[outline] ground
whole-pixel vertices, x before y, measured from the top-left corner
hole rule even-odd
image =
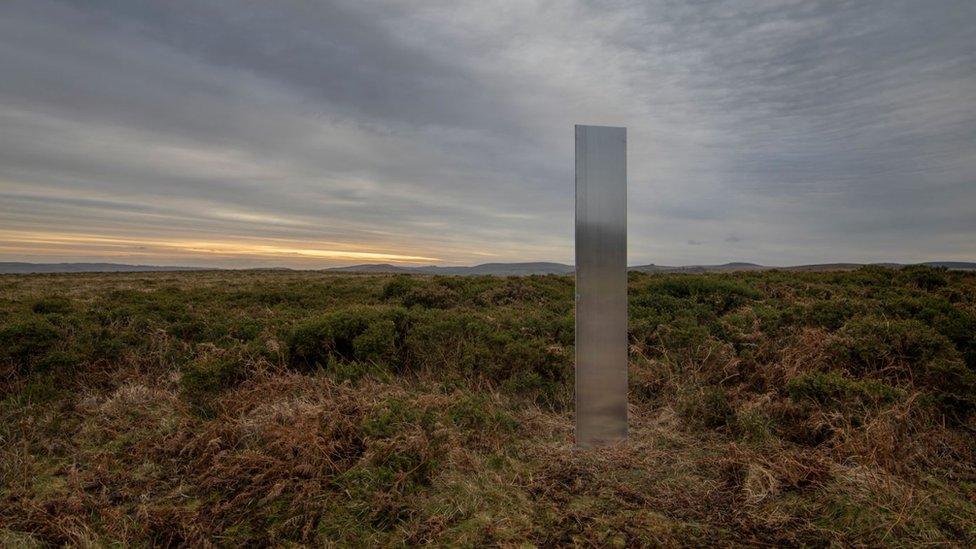
[[[915,267],[898,270],[869,267],[850,272],[657,275],[630,273],[630,441],[605,450],[576,450],[572,436],[573,286],[572,277],[424,277],[269,271],[1,276],[0,289],[0,545],[403,545],[673,546],[692,545],[974,545],[976,539],[976,275]]]

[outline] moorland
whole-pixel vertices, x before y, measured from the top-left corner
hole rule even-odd
[[[871,266],[844,272],[630,273],[630,442],[617,447],[584,451],[573,447],[573,280],[571,276],[439,276],[250,271],[0,275],[0,545],[392,545],[430,543],[449,545],[936,545],[973,546],[976,531],[976,274],[920,266],[895,269]]]

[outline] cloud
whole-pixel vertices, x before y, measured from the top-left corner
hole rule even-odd
[[[349,263],[354,257],[269,255],[259,248],[356,252],[447,263],[530,260],[572,260],[572,124],[626,125],[629,133],[630,263],[686,264],[742,260],[779,264],[850,260],[973,259],[976,254],[976,180],[976,58],[970,36],[976,12],[971,1],[945,1],[935,7],[905,0],[834,3],[752,0],[737,2],[441,2],[366,1],[249,3],[210,0],[174,6],[165,2],[12,0],[0,12],[0,233],[0,261],[25,257],[103,259],[106,249],[10,240],[25,232],[121,239],[130,244],[111,253],[142,253],[141,262],[167,262],[175,252],[159,243],[217,242],[225,248],[180,248],[178,259],[187,264],[320,266]]]

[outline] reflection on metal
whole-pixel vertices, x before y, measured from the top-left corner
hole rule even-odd
[[[586,447],[610,444],[627,438],[627,335],[626,202],[626,128],[577,125],[575,129],[576,155],[576,377],[575,392],[577,445]]]

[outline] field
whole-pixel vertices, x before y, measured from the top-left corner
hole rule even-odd
[[[696,545],[713,544],[974,545],[976,533],[976,275],[914,266],[899,270],[869,267],[848,272],[812,273],[760,272],[694,275],[630,274],[630,441],[621,447],[590,451],[574,450],[572,439],[573,277],[430,277],[261,271],[0,276],[0,545],[92,544],[341,545]]]

